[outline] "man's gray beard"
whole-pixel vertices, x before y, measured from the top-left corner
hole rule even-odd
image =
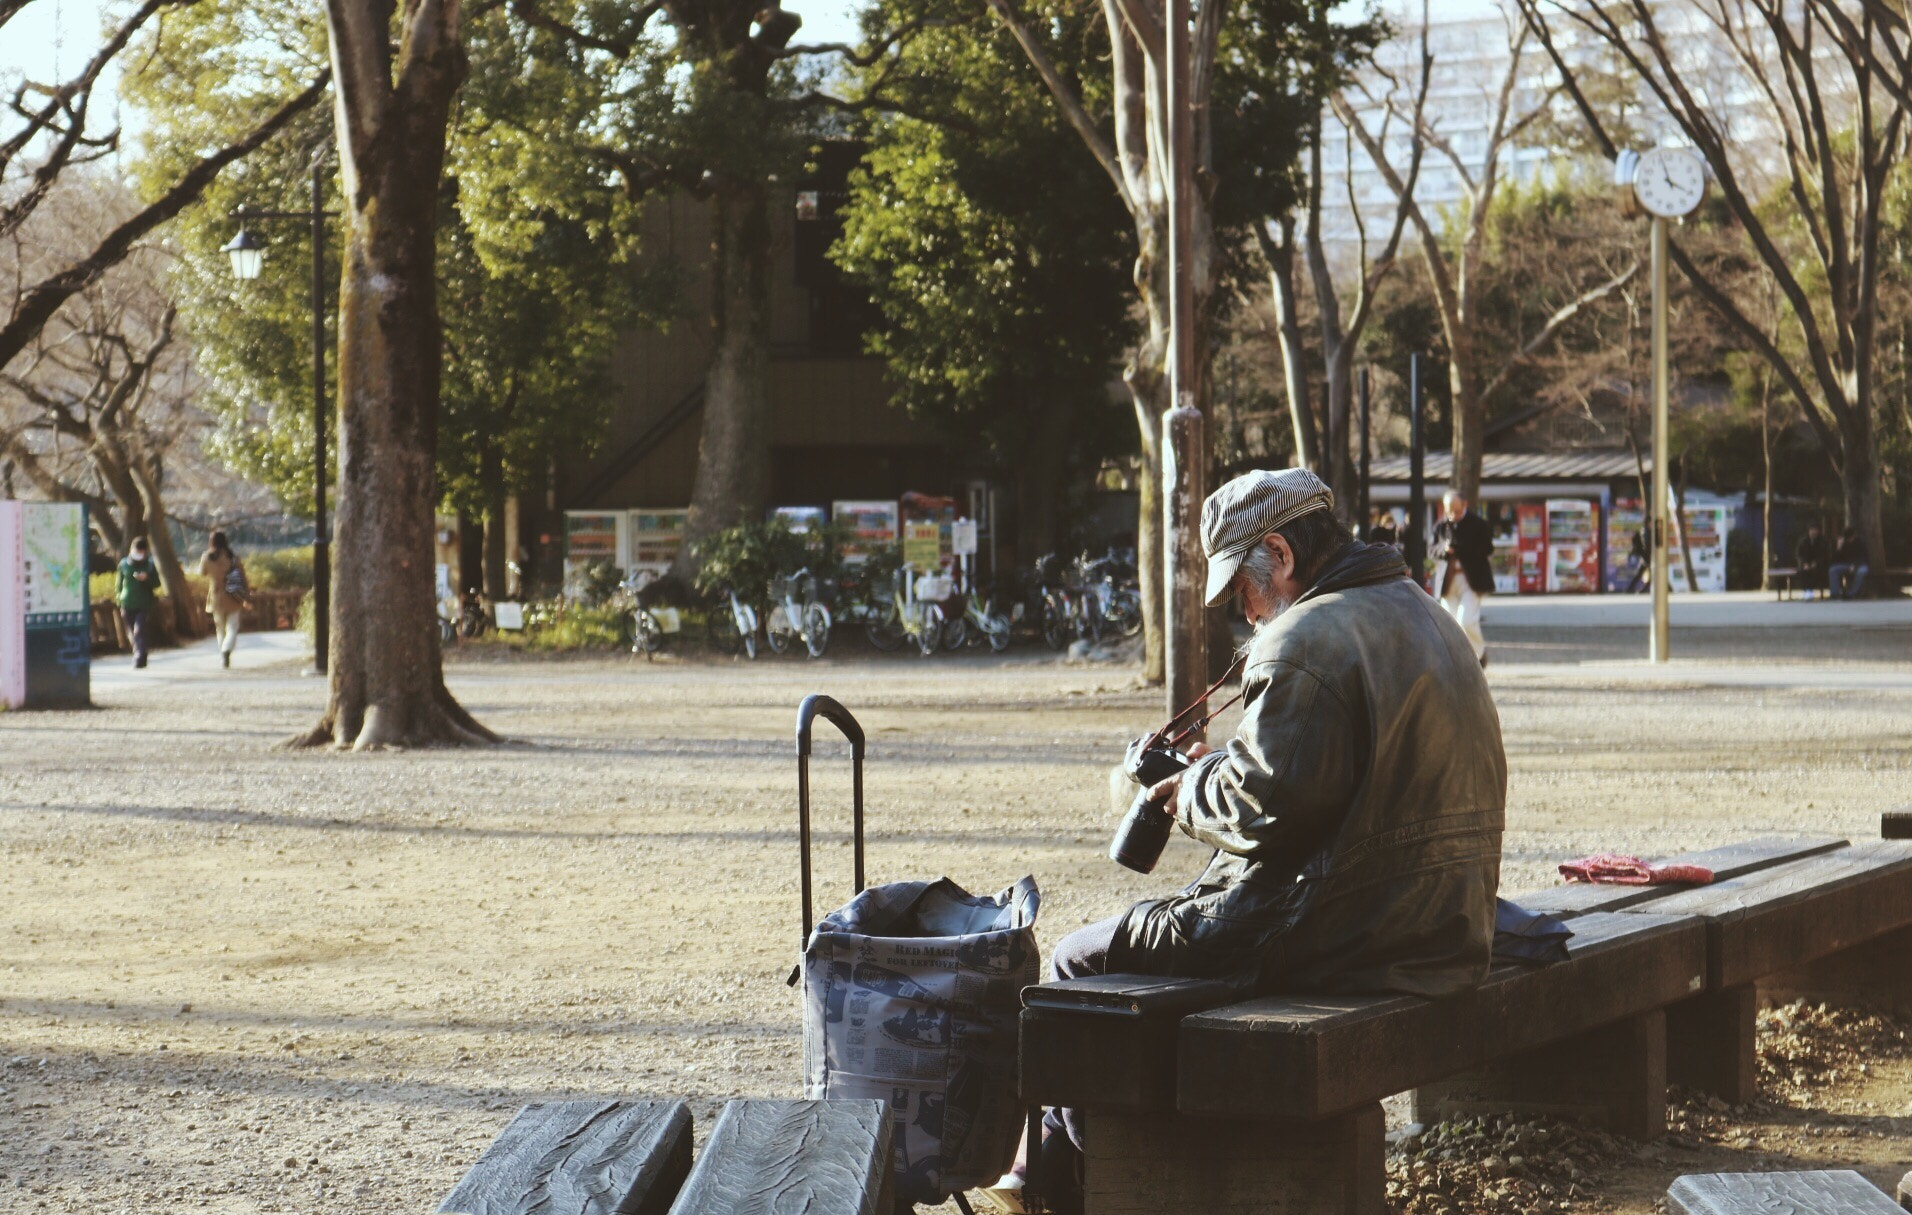
[[[1276,597],[1273,614],[1261,623],[1254,626],[1250,638],[1235,649],[1236,658],[1245,658],[1263,631],[1273,626],[1289,608],[1293,606],[1294,600]]]

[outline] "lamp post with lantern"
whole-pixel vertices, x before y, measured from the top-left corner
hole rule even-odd
[[[313,156],[310,171],[310,208],[305,211],[256,211],[242,206],[233,213],[243,226],[222,251],[229,256],[234,276],[243,282],[257,279],[262,272],[266,243],[244,225],[249,221],[299,220],[309,222],[311,235],[311,308],[314,459],[314,534],[313,547],[314,671],[321,676],[327,672],[329,657],[330,568],[326,494],[327,459],[324,256],[326,219],[334,214],[323,209],[322,150]]]

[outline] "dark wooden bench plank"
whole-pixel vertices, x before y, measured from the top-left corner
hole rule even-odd
[[[1792,1215],[1801,1211],[1817,1215],[1902,1215],[1892,1198],[1850,1169],[1808,1172],[1732,1173],[1682,1176],[1668,1190],[1669,1209],[1679,1215]]]
[[[1863,943],[1912,923],[1912,844],[1877,840],[1710,886],[1686,890],[1652,902],[1653,914],[1702,916],[1707,922],[1709,941],[1708,986],[1720,989],[1742,985]]]
[[[892,1129],[887,1105],[879,1100],[732,1100],[725,1105],[698,1160],[671,1210],[672,1215],[768,1215],[801,1211],[808,1215],[892,1215]]]
[[[1846,840],[1827,836],[1766,837],[1669,858],[1665,863],[1696,864],[1713,871],[1716,884],[1787,863],[1831,852],[1848,845]],[[1684,885],[1629,886],[1599,883],[1568,883],[1507,897],[1526,909],[1567,917],[1598,911],[1617,911],[1640,906],[1692,888]]]
[[[438,1207],[439,1215],[530,1215],[558,1211],[583,1215],[665,1215],[691,1168],[692,1119],[684,1102],[600,1100],[527,1104],[523,1107]]]
[[[1026,989],[1020,1027],[1019,1088],[1025,1099],[1046,1104],[1103,1110],[1162,1109],[1173,1104],[1177,1024],[1189,1013],[1230,1003],[1236,995],[1226,985],[1204,980],[1179,980],[1137,975],[1113,975],[1052,983]]]
[[[1899,1204],[1908,1211],[1912,1211],[1912,1172],[1908,1172],[1900,1181],[1897,1188],[1897,1196]]]
[[[1704,922],[1690,917],[1591,913],[1576,920],[1569,961],[1535,969],[1499,967],[1480,988],[1437,1000],[1384,996],[1272,996],[1185,1017],[1178,1031],[1177,1107],[1185,1113],[1224,1116],[1313,1118],[1336,1114],[1489,1062],[1662,1008],[1701,989],[1705,967]]]
[[[1883,812],[1881,820],[1881,837],[1890,840],[1912,840],[1912,807],[1900,807]]]

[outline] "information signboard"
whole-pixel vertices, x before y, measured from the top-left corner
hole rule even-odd
[[[905,563],[918,571],[929,572],[939,568],[942,560],[941,527],[935,521],[904,524],[903,557]]]
[[[90,704],[90,644],[87,589],[88,551],[85,506],[66,503],[29,503],[0,501],[0,702],[11,708],[83,707]]]
[[[899,505],[897,501],[839,500],[832,503],[832,519],[849,530],[840,555],[846,563],[860,563],[873,553],[896,543],[899,538]]]
[[[973,556],[978,550],[978,529],[976,520],[966,519],[959,519],[952,524],[951,533],[952,553],[958,557]]]

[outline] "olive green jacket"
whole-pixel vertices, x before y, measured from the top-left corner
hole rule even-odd
[[[160,580],[156,565],[150,557],[142,560],[129,556],[121,560],[117,568],[115,602],[126,611],[148,611],[155,605],[160,589]],[[144,573],[144,580],[135,576]]]
[[[1389,547],[1349,543],[1296,603],[1256,633],[1244,671],[1245,715],[1235,738],[1195,763],[1182,781],[1174,808],[1182,831],[1217,850],[1205,873],[1178,897],[1134,906],[1116,935],[1110,970],[1232,979],[1261,990],[1442,994],[1476,984],[1486,975],[1493,937],[1506,778],[1498,715],[1479,664],[1460,627],[1407,575],[1400,556]]]

